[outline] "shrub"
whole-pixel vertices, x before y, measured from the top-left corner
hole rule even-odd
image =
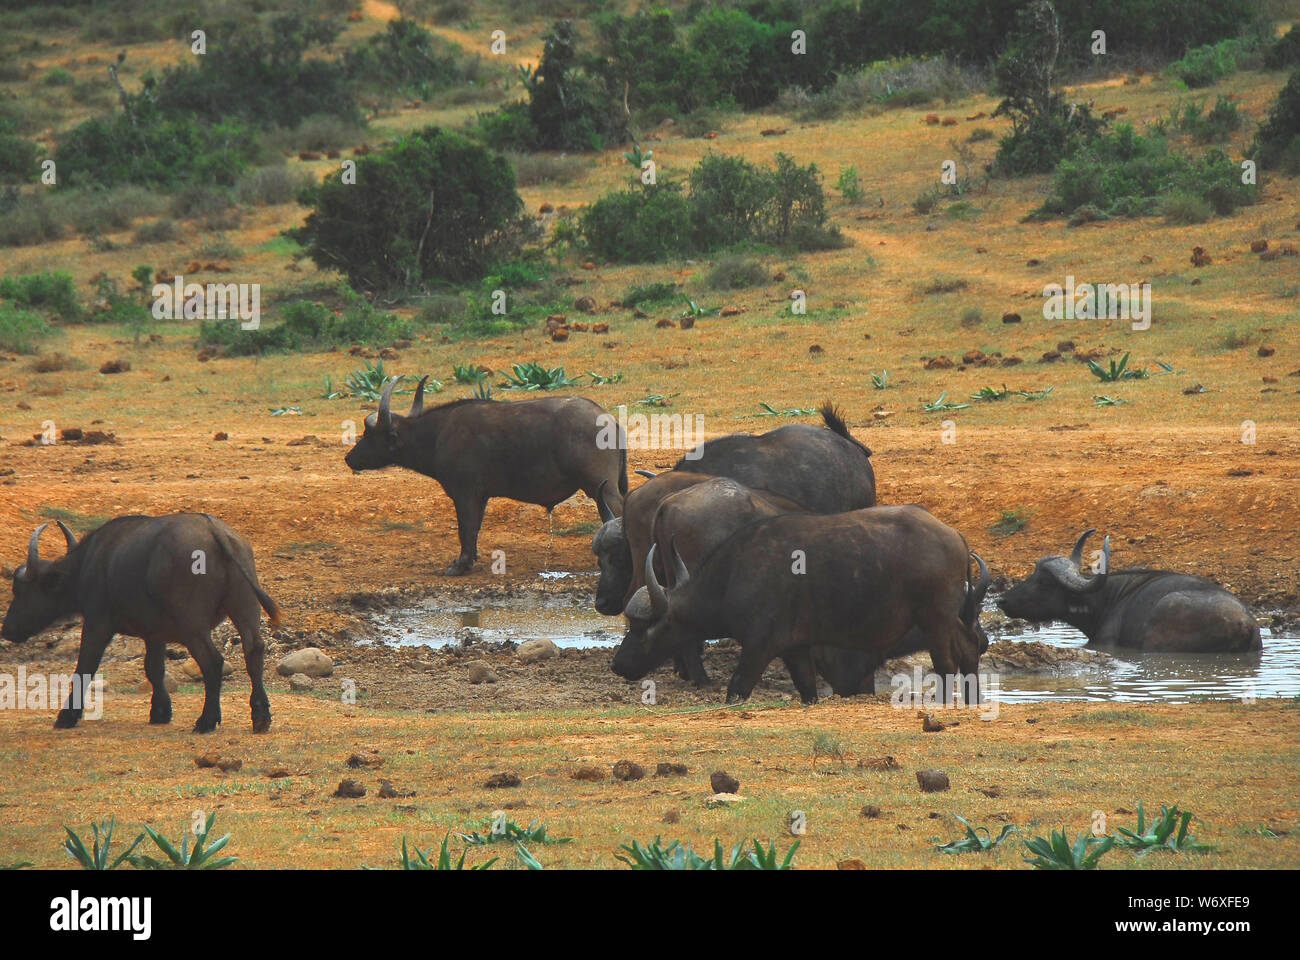
[[[44,272],[0,279],[0,300],[8,300],[18,307],[33,308],[67,321],[76,321],[83,313],[76,296],[73,278],[68,272]]]
[[[310,175],[302,172],[291,172],[286,164],[280,163],[260,168],[245,176],[236,185],[235,194],[240,203],[247,205],[275,205],[291,202],[303,190],[309,188],[314,182]]]
[[[1183,225],[1207,222],[1213,215],[1213,210],[1208,202],[1201,197],[1187,191],[1177,191],[1165,197],[1161,203],[1161,213],[1168,222]]]
[[[1271,69],[1285,69],[1300,64],[1300,27],[1293,24],[1286,34],[1271,45],[1265,53],[1265,65]]]
[[[774,185],[761,169],[741,157],[721,155],[709,152],[690,173],[690,202],[692,227],[696,241],[701,248],[708,249],[731,245],[761,233],[760,222],[762,211],[774,198]]]
[[[930,57],[905,57],[879,61],[863,68],[837,75],[832,83],[816,93],[797,86],[786,88],[777,98],[778,108],[803,120],[829,119],[850,112],[860,112],[870,106],[897,108],[919,105],[942,99],[946,102],[973,92],[979,85],[978,74],[942,56]]]
[[[544,154],[515,153],[506,156],[515,172],[516,183],[520,186],[534,186],[542,184],[568,184],[583,179],[589,167],[589,162],[581,157]]]
[[[9,303],[0,303],[0,350],[23,354],[35,353],[40,343],[53,334],[53,327],[36,311],[22,308]]]
[[[626,291],[620,300],[620,304],[625,308],[631,309],[643,304],[653,304],[664,303],[677,299],[679,292],[677,285],[669,282],[656,282],[646,285],[635,286]]]
[[[345,54],[343,64],[349,76],[364,85],[390,92],[396,90],[426,98],[433,92],[459,83],[464,77],[454,48],[413,21],[398,17],[388,22],[385,32],[371,37]]]
[[[704,281],[705,285],[714,290],[736,290],[765,284],[768,280],[768,272],[759,261],[739,256],[729,256],[719,260],[710,271]]]
[[[1228,139],[1232,133],[1241,127],[1242,119],[1235,102],[1221,96],[1216,99],[1215,105],[1208,112],[1204,112],[1204,102],[1191,102],[1175,108],[1172,114],[1171,121],[1175,128],[1189,134],[1199,143],[1210,143],[1221,142]]]
[[[1300,173],[1300,66],[1291,72],[1288,82],[1281,91],[1267,118],[1258,129],[1253,146],[1253,154],[1262,168],[1269,169],[1283,169],[1291,173]]]
[[[133,244],[145,244],[162,243],[174,241],[177,235],[175,222],[167,219],[160,219],[137,228],[133,237]]]
[[[592,251],[605,259],[617,262],[658,262],[690,251],[693,247],[691,224],[692,206],[677,183],[662,181],[657,184],[606,194],[593,203],[581,216],[580,231]]]
[[[364,344],[387,343],[410,336],[411,324],[397,316],[376,310],[362,296],[343,286],[344,305],[337,312],[324,304],[308,301],[295,301],[282,308],[279,323],[254,330],[242,330],[238,322],[230,320],[202,321],[199,336],[203,343],[221,346],[224,353],[231,355],[259,354],[267,351],[319,349],[356,343]]]
[[[0,119],[0,183],[12,184],[33,182],[39,173],[39,162],[41,151],[37,145],[12,132],[12,125]]]
[[[405,136],[387,151],[357,159],[356,184],[344,184],[338,171],[302,195],[303,202],[315,208],[302,227],[286,232],[304,247],[318,267],[341,270],[356,287],[379,289],[408,288],[421,282],[440,279],[458,283],[481,276],[491,262],[508,258],[522,241],[522,202],[515,190],[513,173],[504,159],[454,133],[431,127]]]
[[[1238,70],[1238,57],[1250,52],[1254,40],[1244,39],[1228,39],[1191,49],[1181,58],[1170,63],[1167,68],[1167,73],[1190,88],[1197,88],[1207,86]]]
[[[1121,125],[1115,132],[1096,138],[1076,156],[1060,162],[1047,199],[1037,214],[1069,216],[1083,207],[1092,207],[1102,216],[1145,216],[1159,211],[1162,196],[1183,193],[1182,204],[1186,207],[1188,197],[1196,197],[1208,204],[1215,214],[1226,215],[1240,205],[1253,203],[1258,194],[1257,187],[1240,184],[1240,169],[1221,149],[1211,149],[1199,158],[1170,151],[1166,140],[1157,134],[1142,136],[1129,125]]]

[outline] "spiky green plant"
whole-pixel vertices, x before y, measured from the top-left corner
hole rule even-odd
[[[540,390],[553,390],[580,384],[580,378],[568,378],[562,366],[548,369],[538,362],[512,363],[513,374],[505,374],[505,380],[499,385],[502,389],[531,391]]]
[[[1004,384],[1000,390],[989,386],[982,387],[976,394],[972,395],[971,399],[978,402],[993,402],[1000,401],[1011,395],[1012,391]]]
[[[721,307],[705,308],[701,306],[692,298],[688,296],[684,296],[687,306],[680,316],[685,317],[689,316],[698,319],[708,317],[720,313]]]
[[[454,380],[458,383],[470,385],[474,385],[479,383],[489,376],[489,369],[477,364],[453,364],[452,371]]]
[[[1035,401],[1044,399],[1052,392],[1054,388],[1050,386],[1041,391],[1017,391],[1017,395],[1029,401]]]
[[[871,379],[874,389],[883,390],[888,388],[888,370],[882,370],[880,374],[871,374]]]
[[[500,859],[495,857],[483,863],[466,867],[465,862],[467,851],[462,852],[459,859],[453,862],[448,846],[450,834],[444,836],[436,859],[432,859],[434,847],[422,852],[417,846],[408,849],[407,838],[403,836],[399,864],[402,870],[487,870]]]
[[[110,860],[110,850],[115,822],[115,817],[108,820],[92,823],[92,846],[88,849],[83,840],[69,827],[63,826],[68,835],[63,844],[63,849],[85,870],[114,870],[124,862],[131,862],[132,853],[145,837],[144,833],[139,834],[123,853]]]
[[[989,828],[985,827],[973,828],[969,822],[959,815],[953,814],[954,818],[960,822],[965,829],[966,836],[942,845],[937,845],[936,849],[944,853],[986,852],[996,847],[1003,842],[1009,834],[1016,832],[1016,828],[1010,824],[1004,825],[998,837],[994,839]],[[984,832],[982,837],[980,831]]]
[[[624,378],[623,372],[607,375],[603,375],[595,373],[591,371],[586,371],[592,380],[594,385],[610,385],[622,382]]]
[[[753,840],[753,850],[749,850],[749,840],[743,840],[732,848],[729,856],[725,854],[720,840],[715,838],[712,858],[702,857],[675,840],[666,847],[662,845],[661,837],[657,836],[644,847],[636,841],[618,848],[624,853],[616,854],[616,858],[636,870],[792,870],[793,857],[801,843],[797,840],[781,859],[773,842],[766,850],[758,839]]]
[[[1038,869],[1051,870],[1091,870],[1097,868],[1100,858],[1114,846],[1116,841],[1111,837],[1099,838],[1092,836],[1088,830],[1082,831],[1072,847],[1064,831],[1052,831],[1049,838],[1038,837],[1024,841],[1025,846],[1034,856],[1024,858],[1025,862]]]
[[[1094,404],[1097,406],[1111,406],[1120,405],[1128,401],[1107,395],[1093,395]]]
[[[641,406],[657,407],[661,408],[671,406],[671,400],[680,394],[678,393],[670,394],[650,394],[635,402]]]
[[[466,834],[457,834],[460,839],[471,845],[484,845],[502,842],[522,842],[546,845],[572,843],[572,837],[549,837],[547,827],[538,820],[534,820],[525,828],[510,820],[506,820],[500,832],[494,830],[484,834],[476,831]]]
[[[1102,382],[1117,382],[1122,380],[1145,379],[1149,377],[1149,371],[1144,368],[1128,368],[1130,354],[1126,352],[1119,361],[1111,360],[1108,367],[1103,367],[1095,360],[1088,361],[1088,370]]]
[[[780,417],[789,416],[809,416],[814,415],[818,412],[817,408],[793,408],[786,410],[778,410],[765,402],[760,402],[761,411],[756,416],[776,416]]]
[[[948,403],[946,400],[947,394],[945,390],[937,400],[931,403],[923,403],[922,407],[925,412],[940,412],[953,411],[963,409],[970,407],[970,403]]]
[[[1146,824],[1143,805],[1140,800],[1137,804],[1137,822],[1135,831],[1117,826],[1118,836],[1114,838],[1120,847],[1138,850],[1141,855],[1155,851],[1180,852],[1206,852],[1214,848],[1208,845],[1197,842],[1194,836],[1188,835],[1188,827],[1194,815],[1190,812],[1180,812],[1176,804],[1172,807],[1162,805],[1160,816],[1154,819],[1148,828]]]
[[[131,863],[136,867],[149,869],[215,870],[233,865],[238,861],[237,857],[216,858],[216,854],[229,843],[231,835],[227,834],[208,845],[208,838],[215,823],[216,813],[208,814],[203,829],[193,834],[193,848],[190,848],[191,830],[185,831],[179,848],[146,824],[143,830],[167,859],[159,859],[145,855],[138,855],[131,858]]]

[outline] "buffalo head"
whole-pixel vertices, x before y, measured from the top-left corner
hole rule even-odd
[[[616,517],[604,498],[604,491],[607,481],[601,481],[596,500],[602,524],[593,537],[592,550],[597,559],[600,572],[599,580],[596,588],[595,610],[608,616],[614,616],[623,611],[623,601],[634,575],[632,558],[624,528],[624,518]]]
[[[1104,540],[1099,572],[1092,576],[1084,576],[1080,570],[1083,546],[1095,529],[1089,529],[1078,538],[1069,557],[1054,555],[1039,559],[1032,575],[1005,593],[996,603],[1008,616],[1038,622],[1062,620],[1088,606],[1088,597],[1103,588],[1108,576],[1110,549],[1108,535]]]
[[[670,543],[669,549],[675,575],[673,592],[666,590],[659,582],[654,569],[654,562],[657,545],[652,546],[646,559],[645,572],[646,585],[638,589],[629,602],[625,611],[629,624],[629,629],[615,654],[612,664],[613,671],[627,679],[639,679],[673,656],[687,644],[705,638],[686,628],[674,614],[671,593],[678,591],[689,581],[689,574],[674,545]]]
[[[72,612],[75,604],[75,583],[67,574],[63,560],[51,561],[39,557],[39,538],[49,524],[40,524],[31,536],[26,562],[17,568],[13,576],[13,598],[0,630],[0,636],[15,642],[24,641],[43,630],[60,617]],[[56,521],[66,540],[69,554],[77,545],[76,535],[61,521]]]
[[[398,463],[401,457],[402,437],[402,426],[404,422],[420,415],[423,411],[423,394],[425,382],[429,379],[427,375],[419,381],[410,412],[405,418],[391,413],[390,408],[392,394],[399,377],[394,377],[386,384],[382,393],[378,412],[366,417],[362,436],[345,456],[345,464],[355,472],[383,468]]]

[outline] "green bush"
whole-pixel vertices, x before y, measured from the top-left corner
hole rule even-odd
[[[1180,190],[1166,196],[1161,202],[1161,213],[1168,222],[1182,225],[1208,222],[1212,217],[1214,212],[1208,201],[1188,191]]]
[[[732,245],[762,233],[760,222],[764,209],[774,200],[775,188],[771,178],[761,169],[741,157],[721,155],[709,152],[690,173],[690,202],[692,227],[695,241],[703,250]]]
[[[315,208],[303,226],[286,233],[302,245],[319,267],[343,271],[354,287],[368,289],[410,288],[427,281],[442,280],[458,283],[480,277],[491,263],[511,258],[523,240],[522,202],[515,189],[513,172],[505,159],[454,133],[432,126],[403,137],[388,150],[357,159],[356,184],[345,184],[338,170],[301,196],[302,202]]]
[[[1254,141],[1253,154],[1260,166],[1266,169],[1282,169],[1294,174],[1300,172],[1300,66],[1291,72],[1288,82],[1281,91],[1266,120],[1260,125]]]
[[[1208,113],[1204,111],[1205,102],[1191,102],[1175,108],[1172,115],[1172,123],[1175,128],[1189,134],[1199,143],[1213,143],[1226,141],[1243,123],[1236,103],[1220,95]]]
[[[34,182],[40,173],[39,164],[41,150],[38,145],[19,136],[13,130],[13,124],[9,121],[0,119],[0,183],[14,184]]]
[[[1257,188],[1240,183],[1240,167],[1220,149],[1212,149],[1198,157],[1170,151],[1167,141],[1160,134],[1138,135],[1131,125],[1121,125],[1112,133],[1092,139],[1089,145],[1059,164],[1047,199],[1038,214],[1069,216],[1082,208],[1092,207],[1103,216],[1146,216],[1160,211],[1163,197],[1179,193],[1185,209],[1189,196],[1201,199],[1218,215],[1230,214],[1237,206],[1254,202],[1258,194]]]
[[[337,312],[324,304],[308,301],[294,301],[280,311],[280,322],[253,330],[242,330],[237,320],[204,320],[200,327],[200,339],[203,343],[218,346],[228,355],[258,354],[268,351],[321,349],[352,344],[380,344],[411,336],[412,329],[410,323],[394,315],[378,311],[360,295],[343,286],[344,306]]]
[[[23,354],[28,354],[36,352],[41,342],[49,337],[54,331],[48,322],[36,311],[22,308],[9,303],[0,303],[0,350]]]
[[[705,286],[715,290],[737,290],[762,285],[768,282],[768,272],[759,261],[739,256],[728,256],[719,260],[708,273],[704,280]]]
[[[605,194],[583,212],[580,222],[580,230],[588,246],[602,258],[617,262],[657,262],[681,255],[693,249],[691,206],[678,183],[663,181],[657,184]]]
[[[0,278],[0,300],[10,301],[17,307],[32,308],[66,321],[75,321],[82,316],[82,308],[77,299],[73,278],[68,272],[44,272],[26,275]]]
[[[1300,63],[1300,26],[1293,24],[1286,34],[1274,42],[1265,53],[1265,65],[1271,69],[1287,69]]]
[[[1251,54],[1256,44],[1252,38],[1241,38],[1224,40],[1191,49],[1181,58],[1170,63],[1167,68],[1167,73],[1190,88],[1197,88],[1207,86],[1238,70],[1239,58]]]
[[[399,18],[388,21],[385,32],[371,37],[345,54],[343,64],[349,76],[368,87],[386,92],[400,91],[424,98],[436,91],[458,84],[465,78],[454,47],[420,26],[416,21]]]

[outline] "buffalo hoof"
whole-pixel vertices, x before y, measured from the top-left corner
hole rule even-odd
[[[172,719],[172,710],[170,704],[165,708],[154,708],[150,710],[149,723],[152,725],[162,725],[169,724]]]
[[[729,690],[727,695],[726,702],[728,704],[732,704],[742,702],[748,700],[748,694],[743,695],[737,692]]]
[[[56,717],[54,724],[54,729],[70,729],[77,726],[81,718],[81,714],[78,712],[62,710]]]
[[[214,732],[220,721],[219,719],[211,718],[207,718],[201,715],[196,722],[192,732],[202,734]]]
[[[254,733],[265,733],[270,730],[272,723],[272,719],[270,715],[260,718],[254,716],[252,725]]]

